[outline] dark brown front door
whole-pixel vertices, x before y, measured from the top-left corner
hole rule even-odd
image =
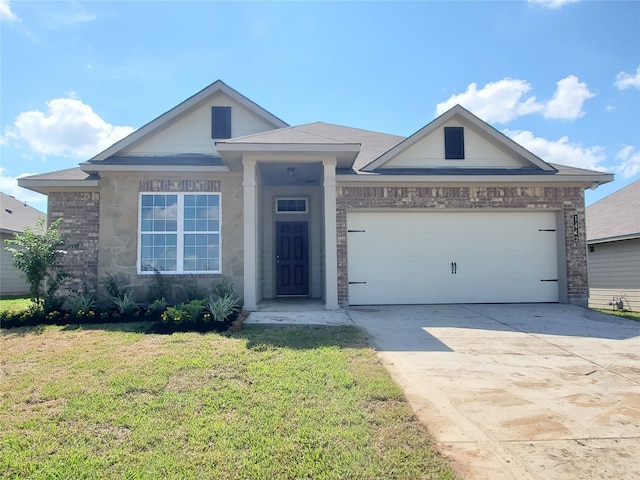
[[[276,222],[276,295],[281,296],[304,296],[309,294],[308,263],[308,222]]]

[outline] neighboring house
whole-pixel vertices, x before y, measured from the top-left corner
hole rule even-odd
[[[26,227],[35,228],[37,220],[47,215],[23,202],[17,200],[12,196],[0,192],[0,236],[1,242],[0,249],[0,295],[21,295],[29,293],[29,286],[24,277],[23,273],[13,266],[13,255],[4,248],[8,247],[4,240],[12,240],[15,233],[22,233]]]
[[[611,194],[586,208],[588,255],[588,270],[590,293],[589,306],[593,308],[610,309],[625,309],[640,312],[640,180],[638,180]]]
[[[49,220],[65,217],[63,232],[84,244],[66,259],[78,280],[94,286],[108,272],[143,299],[153,281],[154,269],[166,274],[177,290],[181,281],[194,279],[204,288],[223,275],[233,281],[243,295],[245,309],[254,310],[262,299],[292,296],[322,298],[328,310],[342,305],[513,302],[566,302],[588,305],[584,189],[612,181],[611,174],[548,164],[458,105],[407,138],[324,123],[290,126],[222,82],[216,82],[76,168],[19,179],[20,185],[48,195]]]

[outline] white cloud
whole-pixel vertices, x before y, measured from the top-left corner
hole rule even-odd
[[[557,82],[557,88],[552,100],[547,102],[544,109],[544,115],[546,118],[559,119],[574,120],[584,115],[583,106],[586,100],[596,95],[588,90],[586,83],[580,82],[577,76],[570,75],[565,78]]]
[[[0,0],[0,21],[20,21],[20,19],[11,9],[10,0]]]
[[[620,150],[615,158],[622,161],[622,162],[616,169],[624,178],[630,178],[636,175],[640,174],[640,151],[636,151],[636,147],[627,145]]]
[[[96,114],[90,106],[77,99],[71,98],[59,98],[47,102],[48,112],[33,110],[20,113],[15,119],[12,127],[7,129],[6,138],[27,142],[32,151],[45,156],[64,156],[68,155],[81,158],[90,158],[131,133],[134,129],[128,126],[114,126],[106,122]]]
[[[531,131],[512,131],[507,129],[502,132],[508,136],[516,142],[542,159],[546,162],[594,170],[603,170],[602,164],[605,160],[604,148],[599,146],[591,147],[583,147],[582,145],[570,142],[568,137],[564,136],[554,142],[541,137],[536,137]]]
[[[635,88],[640,89],[640,67],[638,67],[635,74],[630,74],[623,71],[619,72],[616,76],[616,80],[614,84],[618,89],[623,90],[629,88]]]
[[[0,190],[4,193],[10,195],[23,202],[27,202],[29,204],[39,204],[43,202],[46,206],[46,196],[44,195],[18,186],[18,179],[25,176],[34,175],[31,173],[22,173],[15,177],[7,176],[5,174],[5,169],[0,166]]]
[[[566,5],[578,2],[580,0],[528,0],[530,4],[536,6],[540,6],[544,8],[553,9],[558,9]]]
[[[437,115],[440,115],[457,104],[462,105],[487,122],[505,123],[522,116],[542,110],[543,106],[536,102],[536,97],[522,98],[531,89],[531,85],[523,80],[506,78],[495,82],[488,83],[478,91],[477,83],[470,84],[464,93],[452,96],[444,102],[436,104]]]
[[[45,26],[52,29],[62,28],[78,24],[87,23],[95,20],[98,16],[87,12],[85,8],[78,2],[70,2],[66,4],[57,4],[56,8],[63,8],[67,11],[50,11],[42,15],[42,20]]]
[[[586,100],[596,95],[588,90],[586,83],[580,82],[577,76],[570,75],[557,82],[556,92],[551,100],[544,102],[538,102],[534,96],[525,97],[532,87],[529,83],[523,80],[506,78],[495,82],[490,82],[479,90],[477,83],[470,84],[465,92],[461,94],[453,95],[447,100],[436,105],[436,114],[440,115],[455,105],[460,104],[484,120],[491,123],[506,123],[522,116],[541,112],[546,118],[574,120],[584,115],[583,107]]]

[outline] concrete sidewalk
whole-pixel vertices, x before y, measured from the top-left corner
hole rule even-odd
[[[404,390],[415,411],[435,437],[442,452],[451,458],[454,466],[464,479],[508,480],[515,479],[640,479],[640,323],[617,318],[569,305],[536,304],[532,305],[453,305],[350,308],[348,313],[354,322],[365,329],[381,360]]]

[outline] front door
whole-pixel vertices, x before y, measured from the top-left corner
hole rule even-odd
[[[309,295],[308,263],[308,222],[276,222],[276,295],[281,296],[304,296]]]

